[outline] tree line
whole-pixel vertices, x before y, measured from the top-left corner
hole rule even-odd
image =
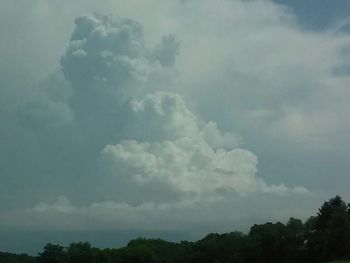
[[[183,241],[175,243],[159,239],[147,239],[141,238],[130,241],[126,246],[121,248],[103,249],[93,247],[87,242],[72,243],[69,247],[49,243],[44,247],[42,252],[35,257],[5,253],[0,253],[0,263],[113,263],[247,263],[302,263],[321,262],[350,259],[350,204],[346,204],[340,196],[336,196],[323,203],[316,215],[309,218],[304,222],[296,218],[290,218],[286,224],[280,222],[274,223],[256,224],[251,227],[249,233],[235,232],[222,234],[212,233],[200,240],[193,242]]]

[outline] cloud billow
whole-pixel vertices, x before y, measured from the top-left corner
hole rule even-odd
[[[204,213],[209,226],[211,219],[230,220],[242,212],[246,217],[250,214],[243,208],[245,203],[264,198],[271,200],[287,198],[309,193],[305,187],[289,187],[277,178],[271,183],[258,174],[258,157],[253,151],[245,149],[242,136],[234,132],[234,127],[225,124],[234,122],[237,116],[237,127],[247,114],[248,121],[260,126],[259,120],[275,116],[271,109],[264,109],[266,102],[253,103],[257,96],[250,96],[250,90],[258,89],[257,80],[264,79],[263,86],[269,84],[258,65],[252,68],[252,78],[245,75],[249,66],[238,62],[242,57],[249,56],[249,52],[243,52],[245,47],[252,51],[254,47],[233,41],[229,36],[215,49],[218,34],[226,27],[222,23],[219,31],[199,39],[201,43],[194,42],[195,50],[187,45],[184,52],[180,51],[180,43],[174,35],[169,34],[156,41],[154,47],[148,47],[142,24],[131,19],[113,19],[107,16],[96,15],[79,17],[75,21],[75,28],[60,62],[62,71],[47,79],[42,88],[42,93],[18,110],[19,127],[38,141],[36,156],[41,160],[33,163],[40,167],[40,178],[51,178],[42,182],[42,187],[48,186],[47,193],[18,213],[31,222],[27,227],[35,227],[36,222],[54,228],[147,228],[168,227],[163,221],[167,221],[176,229],[186,224],[184,216],[191,217],[191,225],[201,221]],[[1,217],[4,225],[25,224],[21,221],[11,222],[10,218],[19,214],[4,213]],[[242,7],[245,3],[238,1],[231,4],[240,8],[244,20],[249,11]],[[259,14],[250,23],[266,21],[265,14]],[[235,62],[231,50],[235,48],[241,52]],[[231,201],[239,208],[227,212]],[[268,97],[263,89],[259,91],[263,100]],[[167,76],[181,75],[175,82]],[[235,81],[247,84],[237,88]],[[217,73],[226,76],[218,81]],[[242,104],[250,109],[244,112]],[[270,13],[277,10],[267,8]],[[270,23],[277,23],[274,17]],[[172,219],[172,213],[179,216]],[[192,34],[200,34],[200,29]],[[247,31],[252,36],[255,32]]]
[[[172,66],[175,62],[175,58],[178,51],[178,45],[174,37],[164,37],[161,44],[153,50],[147,48],[144,41],[143,28],[141,24],[131,19],[123,19],[115,21],[106,16],[97,15],[95,16],[86,16],[77,18],[75,22],[76,26],[71,38],[66,54],[62,57],[61,62],[62,69],[66,78],[72,85],[74,93],[71,104],[79,116],[87,115],[87,112],[101,109],[110,110],[131,98],[138,96],[144,87],[150,76],[156,69],[156,65]]]
[[[102,152],[102,156],[106,164],[113,166],[109,170],[117,176],[124,176],[138,184],[154,182],[158,181],[166,184],[175,191],[195,194],[197,198],[214,194],[222,190],[233,191],[240,194],[245,194],[261,192],[268,193],[286,194],[292,190],[283,185],[275,186],[269,186],[260,178],[256,177],[257,167],[257,157],[249,151],[238,148],[231,148],[227,150],[220,148],[208,141],[203,131],[211,124],[200,123],[197,118],[187,108],[179,95],[168,93],[159,92],[147,96],[140,101],[133,101],[132,105],[136,115],[140,115],[133,124],[140,125],[134,129],[139,133],[135,136],[129,135],[130,140],[122,140],[119,144],[106,146]],[[218,130],[214,133],[218,138],[212,138],[213,141],[222,141],[224,135]],[[298,187],[295,191],[304,192],[308,190]],[[133,134],[133,130],[129,128],[129,134]],[[234,136],[230,137],[235,140]]]

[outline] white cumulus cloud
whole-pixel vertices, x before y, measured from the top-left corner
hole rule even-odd
[[[187,193],[193,193],[199,196],[207,196],[223,190],[236,192],[241,194],[261,192],[282,194],[295,191],[302,192],[308,192],[305,188],[290,189],[283,185],[268,185],[260,178],[256,176],[257,170],[257,158],[251,151],[233,147],[228,149],[222,148],[222,142],[236,141],[234,135],[226,133],[222,134],[214,123],[205,124],[200,122],[188,109],[179,95],[169,93],[159,92],[148,96],[142,100],[132,102],[133,110],[142,121],[140,125],[136,117],[136,130],[140,132],[133,137],[133,130],[128,127],[130,139],[139,139],[137,140],[123,140],[115,145],[107,145],[102,152],[102,157],[104,164],[110,166],[109,171],[114,174],[128,179],[140,184],[147,182],[158,181],[166,184],[176,191]],[[231,144],[227,143],[226,148]]]

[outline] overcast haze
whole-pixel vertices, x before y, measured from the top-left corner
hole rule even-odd
[[[312,215],[324,200],[338,194],[349,200],[350,115],[350,7],[348,1],[236,0],[168,0],[73,0],[42,0],[24,1],[0,0],[0,173],[0,251],[37,253],[47,242],[67,243],[86,239],[96,246],[119,246],[136,236],[159,237],[171,240],[196,239],[208,233],[248,229],[251,224],[269,221],[285,221],[292,216],[304,219]]]

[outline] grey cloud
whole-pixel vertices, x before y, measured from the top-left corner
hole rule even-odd
[[[82,114],[92,108],[102,108],[104,103],[111,107],[113,106],[106,102],[112,99],[114,103],[120,103],[138,95],[144,86],[153,70],[154,64],[157,60],[163,65],[167,66],[174,63],[178,50],[177,45],[173,37],[169,36],[163,38],[162,43],[157,47],[152,57],[150,50],[145,45],[142,25],[135,21],[130,19],[123,19],[115,22],[106,16],[97,15],[93,17],[81,17],[75,20],[76,26],[71,38],[69,47],[66,53],[62,58],[61,63],[63,71],[66,77],[72,84],[74,92],[72,107],[78,107],[82,104],[87,104],[81,108]]]
[[[29,229],[52,230],[78,230],[83,231],[99,230],[102,224],[105,230],[124,230],[133,231],[137,230],[146,233],[150,231],[184,231],[197,237],[203,235],[203,229],[207,231],[231,231],[234,224],[235,229],[246,230],[252,223],[263,222],[272,217],[283,221],[287,220],[291,214],[304,218],[310,208],[316,210],[317,202],[313,196],[305,201],[304,197],[296,196],[282,196],[273,199],[268,195],[260,194],[243,198],[232,195],[227,196],[224,200],[200,203],[189,201],[157,204],[152,202],[147,202],[137,205],[133,205],[122,202],[107,201],[103,202],[95,202],[86,206],[77,206],[66,197],[62,196],[51,202],[42,202],[24,211],[1,214],[1,226],[14,227],[18,225],[25,226]],[[268,211],[264,205],[267,201],[276,209]],[[17,217],[17,220],[12,220]]]
[[[313,134],[327,141],[330,147],[337,146],[336,134],[349,128],[344,121],[339,121],[335,125],[333,116],[338,113],[337,108],[345,106],[345,98],[349,98],[349,91],[343,88],[348,86],[348,76],[337,74],[335,69],[348,66],[347,57],[343,52],[349,45],[349,36],[332,32],[320,32],[312,34],[302,30],[295,24],[280,17],[278,22],[274,20],[279,17],[262,15],[257,18],[252,18],[255,9],[248,9],[241,12],[237,12],[238,16],[228,14],[225,20],[218,16],[210,21],[199,16],[201,26],[208,27],[214,24],[218,31],[211,36],[205,35],[197,29],[198,21],[186,21],[187,29],[193,33],[192,38],[185,38],[182,44],[184,54],[180,60],[182,70],[184,92],[189,92],[191,98],[196,98],[200,94],[206,94],[202,100],[197,101],[197,108],[202,116],[206,116],[210,119],[214,119],[222,126],[238,129],[242,133],[249,133],[252,128],[259,129],[262,136],[274,140],[277,136],[282,141],[288,142],[293,147],[313,148],[321,145],[320,140],[313,140]],[[224,23],[234,25],[238,18],[241,22],[240,26],[227,29]],[[206,38],[205,44],[200,42],[193,44],[192,39],[193,35],[197,35],[196,39]],[[227,4],[240,10],[246,5],[238,3]],[[295,117],[297,113],[301,115],[300,121],[296,125]],[[278,132],[274,132],[276,126],[282,126],[286,129],[278,128]],[[342,109],[341,120],[345,117]],[[212,7],[219,12],[220,7]],[[315,113],[320,112],[319,117],[315,117]],[[254,5],[260,5],[256,2],[250,3]],[[208,50],[217,50],[209,53]],[[340,93],[344,100],[339,97]]]
[[[162,40],[161,44],[160,44],[154,49],[153,53],[153,57],[159,61],[163,66],[167,66],[170,67],[174,66],[176,58],[179,52],[179,48],[180,44],[179,43],[173,35],[163,36]]]
[[[147,80],[149,72],[149,63],[145,56],[146,51],[143,38],[143,34],[141,25],[131,20],[124,20],[115,23],[110,21],[108,17],[81,17],[76,20],[76,27],[72,35],[69,47],[66,53],[62,58],[61,63],[63,71],[67,79],[72,85],[74,93],[72,99],[71,104],[78,118],[84,118],[95,111],[102,111],[101,115],[112,108],[113,104],[119,104],[128,99],[139,92],[142,87],[142,82]]]
[[[131,19],[113,19],[107,16],[96,15],[76,18],[75,27],[67,50],[61,61],[62,70],[67,80],[71,84],[73,93],[68,103],[72,110],[78,126],[88,141],[93,141],[96,145],[95,150],[112,140],[120,137],[121,127],[128,124],[128,111],[126,104],[133,98],[140,96],[150,86],[160,86],[158,76],[162,76],[163,72],[168,71],[167,66],[163,68],[162,56],[157,57],[152,53],[151,49],[146,47],[142,25]],[[165,37],[162,42],[155,50],[168,50],[173,49],[175,41],[173,37]],[[173,62],[175,61],[176,51],[173,55],[169,54]]]

